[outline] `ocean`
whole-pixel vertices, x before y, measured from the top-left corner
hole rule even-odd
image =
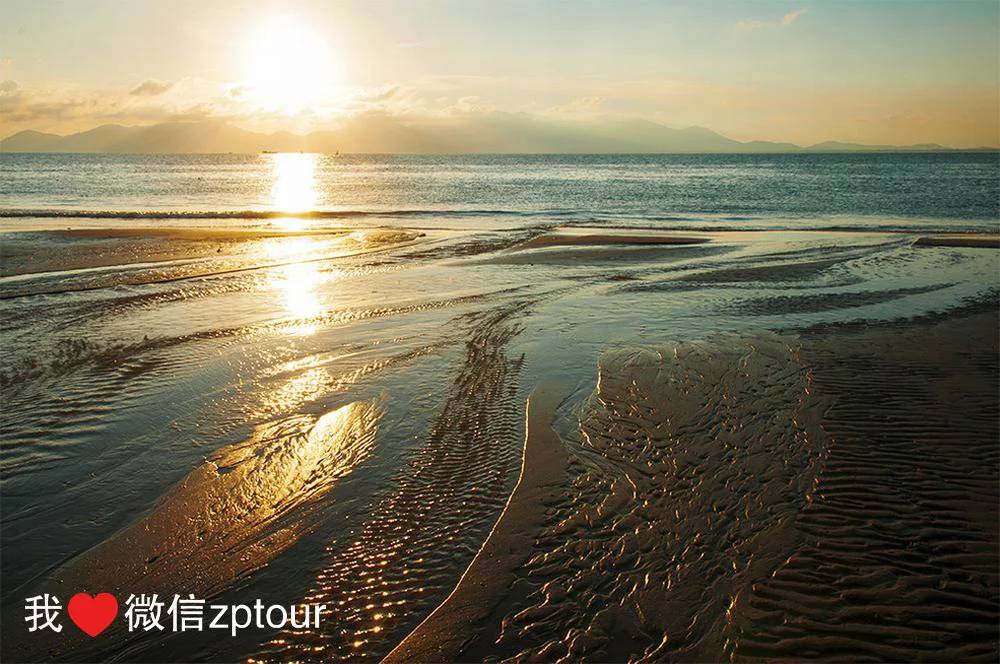
[[[1000,216],[1000,153],[945,153],[758,155],[665,155],[405,156],[301,154],[203,155],[0,154],[0,216],[83,215],[112,218],[160,214],[241,219],[283,211],[323,218],[377,217],[383,219],[510,218],[510,222],[541,217],[609,223],[708,228],[901,228],[995,230]]]

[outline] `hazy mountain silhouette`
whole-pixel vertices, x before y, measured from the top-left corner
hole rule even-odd
[[[404,118],[376,113],[358,115],[335,129],[299,135],[288,132],[266,134],[247,131],[221,121],[175,122],[144,126],[105,125],[86,131],[65,136],[25,130],[0,141],[0,152],[197,153],[281,151],[297,151],[361,153],[771,153],[885,151],[934,151],[951,149],[935,144],[900,146],[827,142],[805,147],[787,143],[762,141],[740,142],[703,127],[676,129],[645,120],[558,121],[527,115],[496,112],[437,118]]]

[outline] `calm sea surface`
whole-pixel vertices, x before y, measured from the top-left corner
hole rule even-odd
[[[626,224],[649,222],[673,226],[798,227],[939,227],[993,230],[1000,215],[1000,156],[996,153],[938,153],[926,154],[424,156],[333,155],[301,154],[195,155],[0,154],[0,209],[4,215],[101,213],[93,216],[125,216],[136,213],[167,212],[206,217],[252,217],[251,212],[282,211],[337,217],[354,214],[390,217],[547,216]]]

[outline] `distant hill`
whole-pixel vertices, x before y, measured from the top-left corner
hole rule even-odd
[[[291,151],[362,153],[790,153],[813,152],[938,151],[952,149],[936,144],[900,146],[826,142],[804,147],[788,143],[762,141],[740,142],[703,127],[676,129],[645,120],[556,121],[533,116],[498,112],[445,118],[404,119],[382,114],[361,114],[334,129],[299,135],[287,132],[266,134],[247,131],[221,121],[175,122],[144,126],[105,125],[66,136],[24,130],[0,141],[0,152],[197,153]]]
[[[887,145],[873,145],[848,143],[833,141],[827,141],[810,146],[806,149],[810,151],[821,152],[844,152],[867,151],[943,151],[954,149],[938,144],[930,143],[901,146]]]

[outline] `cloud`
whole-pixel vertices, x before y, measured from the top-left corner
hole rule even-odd
[[[15,116],[23,105],[23,95],[17,82],[12,80],[5,80],[0,83],[0,119],[6,119]]]
[[[603,108],[607,99],[601,96],[595,96],[591,95],[572,99],[568,103],[556,105],[548,109],[547,113],[555,115],[592,115],[603,111]]]
[[[173,112],[166,115],[167,121],[182,121],[186,122],[197,121],[202,121],[210,119],[221,119],[215,108],[208,104],[196,104],[196,105]],[[151,115],[156,119],[165,114],[155,109]]]
[[[168,91],[174,84],[171,82],[163,82],[152,79],[147,79],[130,90],[129,94],[135,96],[158,96]]]
[[[63,95],[37,94],[28,92],[13,80],[0,81],[0,121],[12,123],[42,120],[63,120],[76,114],[85,115],[95,107],[95,99],[71,94]]]
[[[380,85],[330,88],[322,102],[292,113],[264,105],[239,82],[191,77],[177,78],[166,95],[129,95],[129,86],[87,87],[56,80],[40,86],[13,76],[0,76],[0,137],[25,129],[67,134],[106,123],[141,125],[167,121],[208,119],[241,122],[251,131],[292,131],[300,133],[337,127],[362,113],[405,119],[418,129],[435,122],[454,122],[456,126],[471,126],[473,117],[488,117],[492,126],[503,125],[505,114],[527,114],[541,121],[574,125],[642,119],[676,127],[704,125],[741,140],[764,139],[814,143],[831,138],[858,142],[899,144],[925,142],[959,145],[997,145],[996,109],[1000,95],[994,85],[971,88],[959,95],[942,95],[940,91],[847,89],[851,93],[816,86],[810,81],[799,84],[745,80],[712,81],[701,78],[647,78],[568,76],[556,80],[544,75],[449,75],[387,81]],[[802,13],[780,11],[769,17],[768,35],[789,34],[781,24],[800,20]],[[466,144],[457,140],[447,148],[457,150]],[[921,117],[912,117],[913,109],[921,109]],[[470,145],[481,139],[469,136]]]
[[[178,93],[165,98],[159,94],[127,92],[121,89],[82,89],[67,85],[26,88],[11,80],[0,81],[0,133],[7,133],[22,128],[31,128],[46,131],[73,131],[106,122],[125,123],[147,123],[234,115],[235,102],[223,96],[207,94],[206,90],[218,88],[210,84],[192,79],[185,79],[177,83],[159,84]],[[145,81],[139,88],[151,82]]]
[[[242,84],[232,84],[225,87],[225,95],[230,98],[235,99],[239,99],[245,96],[250,90],[249,86]]]
[[[387,85],[376,89],[362,92],[355,95],[355,99],[359,102],[374,104],[388,101],[400,92],[400,87],[397,85]]]
[[[360,88],[345,94],[339,103],[326,107],[327,114],[333,116],[342,116],[362,112],[377,112],[408,113],[417,110],[427,110],[426,91],[422,92],[413,86],[394,83],[387,83],[380,86]]]
[[[785,28],[790,26],[796,22],[799,17],[806,13],[807,8],[791,9],[779,20],[745,19],[736,23],[736,29],[743,31],[752,31],[761,29],[776,28]]]
[[[791,10],[786,14],[782,17],[781,24],[784,26],[788,26],[792,24],[802,15],[808,10],[802,7],[801,9],[797,9]]]
[[[494,110],[493,107],[486,103],[483,98],[478,95],[468,95],[460,98],[451,106],[444,109],[445,113],[471,114],[469,113],[485,113]]]

